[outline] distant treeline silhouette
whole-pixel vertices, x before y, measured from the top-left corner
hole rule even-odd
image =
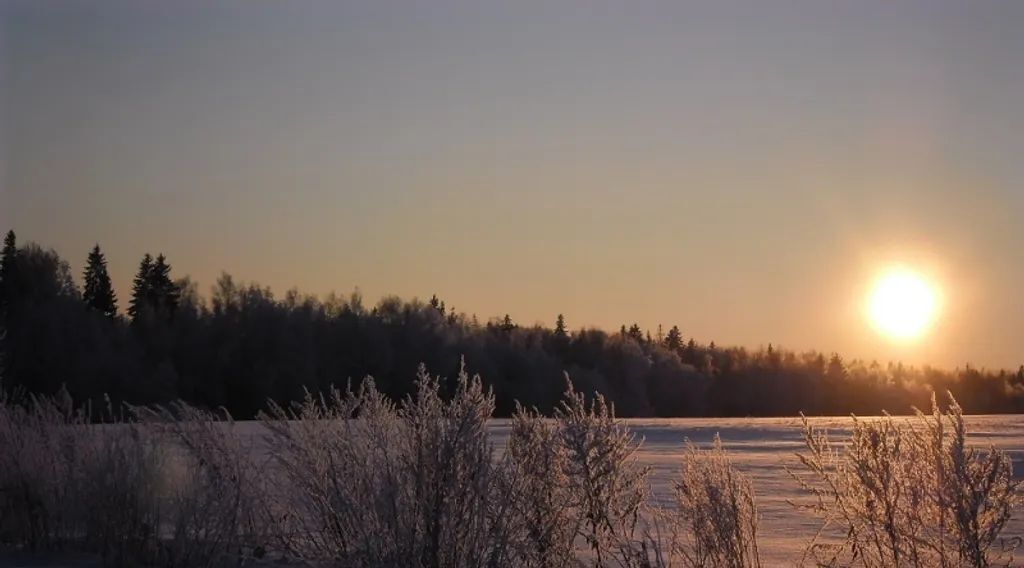
[[[914,406],[927,409],[932,391],[950,391],[968,413],[1008,413],[1024,411],[1024,371],[992,371],[968,367],[954,371],[842,359],[838,354],[798,353],[772,347],[754,350],[686,339],[677,325],[653,335],[635,324],[610,333],[597,329],[570,330],[561,314],[553,328],[517,325],[510,316],[483,321],[450,308],[435,296],[426,301],[385,297],[368,308],[358,293],[321,299],[291,290],[278,299],[269,288],[238,282],[223,273],[206,298],[190,278],[173,279],[167,257],[146,255],[141,261],[123,316],[98,244],[89,253],[81,287],[76,283],[68,264],[53,251],[31,243],[18,247],[14,232],[7,233],[0,264],[3,388],[50,394],[65,386],[77,400],[154,403],[180,399],[206,408],[224,407],[237,417],[250,417],[270,400],[284,402],[370,375],[382,392],[397,399],[415,390],[412,378],[421,362],[442,376],[457,376],[461,358],[495,390],[497,415],[511,415],[516,401],[548,413],[561,397],[567,372],[581,392],[599,391],[615,404],[620,416],[761,416],[875,414],[881,409],[904,414]]]

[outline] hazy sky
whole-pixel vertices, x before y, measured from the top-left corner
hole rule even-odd
[[[387,293],[425,298],[434,292],[461,311],[549,324],[563,311],[571,326],[680,325],[686,337],[754,347],[772,342],[796,349],[816,348],[866,358],[1014,367],[1024,361],[1024,158],[1024,2],[755,1],[739,2],[439,2],[98,2],[0,2],[0,226],[57,249],[79,274],[87,251],[97,241],[106,249],[123,309],[139,258],[145,251],[166,253],[177,275],[190,274],[206,292],[221,271],[283,291],[292,286],[318,294],[360,288],[371,302]],[[915,266],[940,282],[946,305],[938,327],[917,345],[892,345],[869,329],[861,313],[866,288],[878,270],[895,261]]]

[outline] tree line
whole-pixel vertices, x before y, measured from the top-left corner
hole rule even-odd
[[[726,347],[685,337],[679,325],[651,332],[634,323],[612,332],[592,328],[570,329],[564,316],[558,313],[553,327],[518,325],[509,314],[484,321],[453,309],[435,295],[426,301],[389,296],[368,307],[358,292],[321,298],[291,290],[278,298],[268,287],[238,281],[223,273],[206,296],[189,277],[174,278],[168,258],[146,254],[140,261],[127,304],[114,291],[100,245],[89,251],[80,287],[68,263],[54,251],[32,243],[19,246],[13,230],[6,235],[0,261],[0,349],[4,388],[51,395],[63,386],[78,400],[155,403],[179,399],[207,408],[224,407],[237,417],[249,418],[270,399],[281,403],[370,375],[383,393],[398,399],[414,391],[413,378],[420,363],[444,376],[457,376],[462,361],[494,389],[498,415],[511,415],[517,402],[548,412],[561,397],[566,372],[582,392],[601,391],[623,416],[765,416],[875,414],[884,409],[894,413],[906,413],[914,406],[927,409],[932,391],[950,391],[969,413],[1024,412],[1024,366],[1015,371],[963,367],[955,370],[843,359],[841,355],[767,348]]]

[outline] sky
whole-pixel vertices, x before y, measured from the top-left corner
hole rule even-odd
[[[386,294],[425,298],[435,293],[459,311],[551,325],[561,312],[571,327],[596,326],[611,330],[635,321],[649,330],[678,324],[687,338],[755,348],[771,344],[884,361],[1015,368],[1024,361],[1020,340],[1024,335],[1024,159],[1024,3],[1017,1],[658,1],[373,2],[0,1],[0,227],[57,250],[79,275],[90,246],[101,243],[124,308],[133,274],[144,252],[165,252],[177,276],[188,274],[206,293],[222,271],[284,291],[293,286],[310,293],[361,291],[370,302]],[[941,289],[942,311],[934,329],[915,342],[895,342],[877,334],[864,318],[867,289],[880,272],[892,264],[912,267]]]

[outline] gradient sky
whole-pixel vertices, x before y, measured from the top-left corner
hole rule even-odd
[[[549,324],[563,311],[571,326],[680,325],[686,337],[756,347],[771,342],[800,350],[813,348],[871,359],[1015,367],[1024,361],[1024,158],[1024,2],[857,1],[561,2],[282,2],[0,1],[0,225],[55,249],[79,272],[93,242],[105,247],[123,309],[132,275],[143,252],[165,252],[178,275],[190,274],[206,292],[222,269],[243,280],[320,294],[359,288],[371,302],[387,293],[424,298],[436,293],[461,311]],[[946,307],[936,329],[917,345],[895,345],[873,333],[862,316],[866,288],[879,269],[897,261],[929,273],[942,286]]]

